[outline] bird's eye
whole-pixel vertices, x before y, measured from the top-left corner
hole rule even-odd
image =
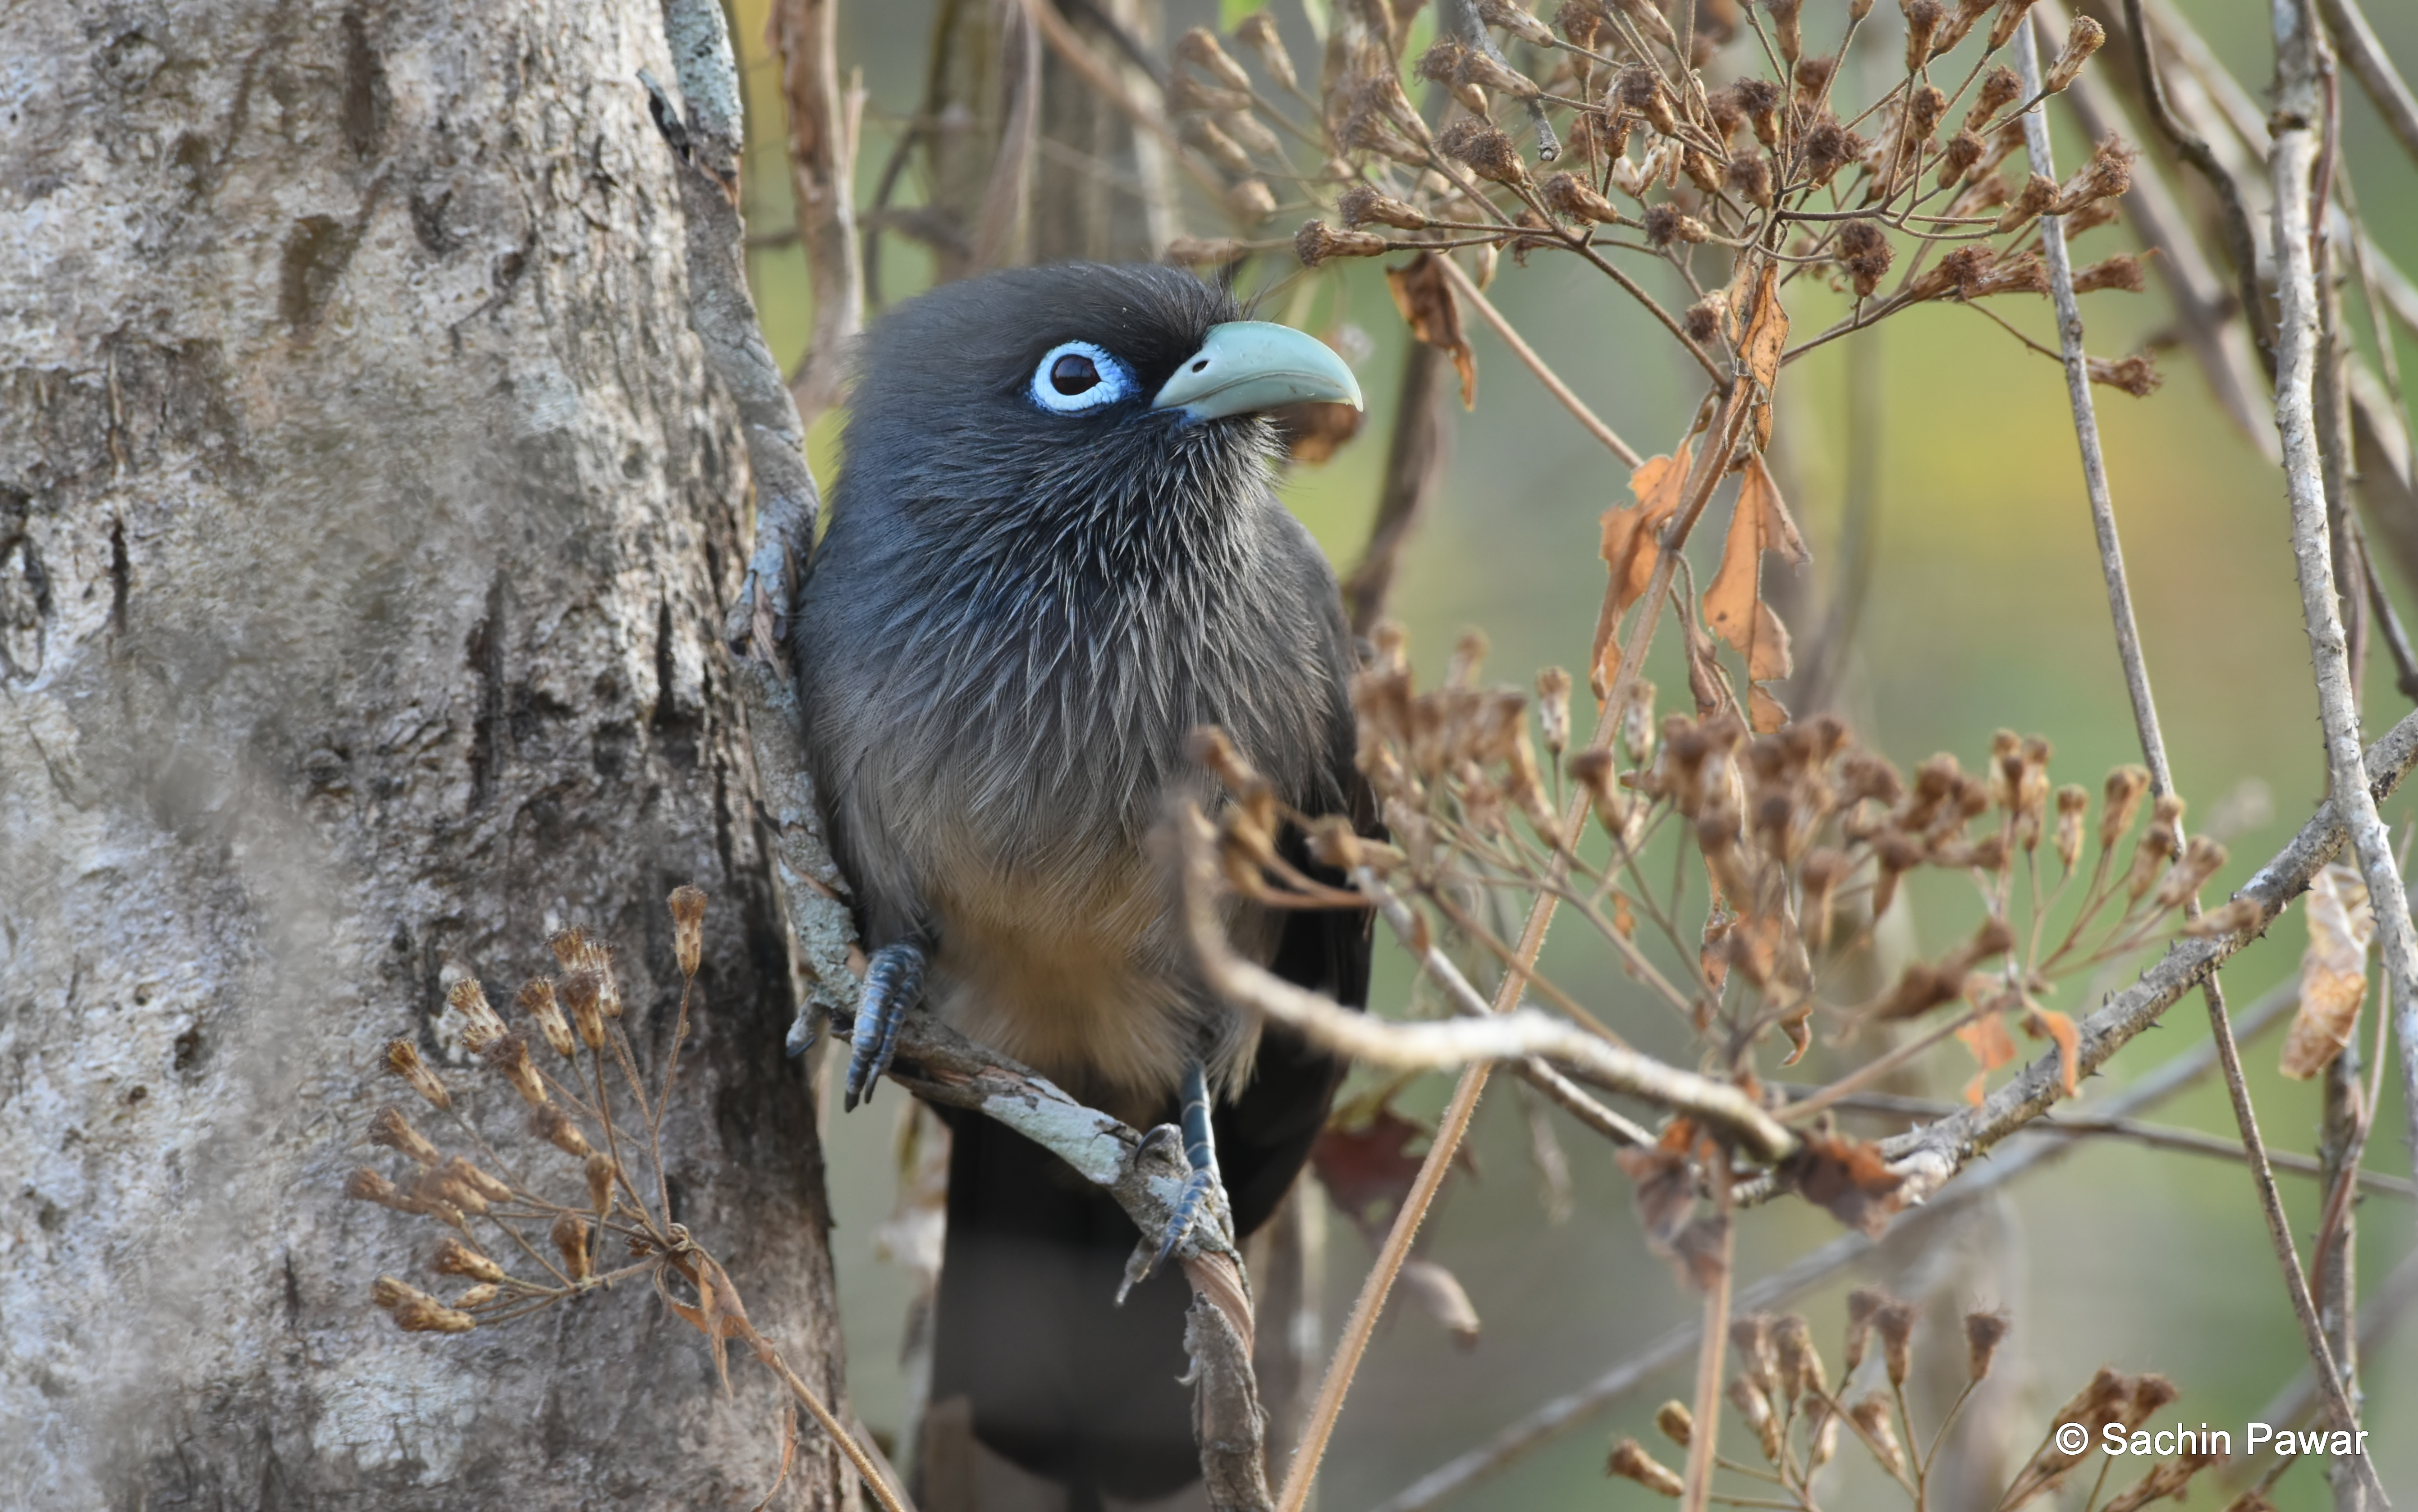
[[[1045,409],[1063,414],[1086,412],[1128,397],[1138,389],[1128,367],[1101,347],[1088,342],[1068,342],[1054,347],[1041,357],[1029,386],[1033,399]]]

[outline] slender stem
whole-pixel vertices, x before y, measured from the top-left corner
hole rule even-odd
[[[1438,263],[1460,297],[1470,303],[1546,388],[1591,435],[1632,469],[1643,464],[1644,457],[1620,437],[1580,399],[1449,258],[1439,258]]]

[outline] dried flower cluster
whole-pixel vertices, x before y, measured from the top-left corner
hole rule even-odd
[[[431,1275],[467,1284],[445,1299],[388,1275],[376,1280],[372,1300],[406,1332],[459,1334],[516,1320],[644,1276],[676,1315],[705,1336],[727,1389],[728,1340],[745,1343],[836,1441],[885,1508],[899,1505],[881,1471],[753,1326],[725,1268],[670,1214],[663,1126],[702,961],[705,893],[684,885],[668,898],[682,993],[669,1045],[650,1088],[623,1025],[624,1002],[611,948],[574,926],[548,940],[562,974],[528,981],[513,999],[526,1029],[510,1028],[475,978],[459,980],[447,994],[462,1045],[519,1100],[532,1149],[508,1155],[468,1114],[470,1099],[449,1088],[409,1038],[389,1043],[382,1063],[475,1153],[448,1154],[399,1106],[384,1105],[370,1118],[366,1139],[398,1155],[396,1177],[364,1165],[346,1177],[345,1196],[432,1220],[444,1229],[426,1263]],[[543,1174],[550,1159],[562,1174]]]
[[[1312,211],[1292,241],[1301,263],[1471,248],[1483,288],[1503,252],[1564,251],[1613,273],[1609,256],[1634,255],[1672,263],[1706,309],[1739,305],[1766,267],[1823,279],[1859,302],[1841,333],[1924,300],[2049,292],[2034,235],[2040,216],[2063,216],[2068,237],[2109,221],[2130,183],[2131,148],[2111,139],[2063,184],[2010,168],[2023,147],[2022,115],[2072,84],[2105,38],[2096,21],[2078,16],[2034,98],[1998,57],[2027,16],[2032,0],[1904,0],[1903,75],[1874,100],[1849,102],[1842,66],[1856,46],[1884,47],[1865,0],[1810,16],[1802,3],[1698,8],[1683,39],[1659,7],[1618,0],[1566,0],[1547,22],[1511,0],[1443,0],[1435,41],[1409,56],[1405,25],[1383,0],[1339,3],[1313,96],[1265,11],[1247,18],[1227,40],[1198,27],[1175,43],[1167,101],[1180,137],[1217,177],[1227,210],[1247,231],[1283,211],[1272,184],[1299,184]],[[1230,264],[1266,243],[1186,237],[1169,250],[1179,262]],[[1709,319],[1676,320],[1653,308],[1720,379],[1722,334]],[[2137,262],[2122,255],[2076,271],[2077,291],[2140,288]],[[2138,356],[2094,365],[2099,380],[2138,394],[2156,387],[2155,369]],[[1265,90],[1236,54],[1258,60]],[[1700,267],[1698,248],[1727,265]]]
[[[1752,1315],[1733,1321],[1728,1337],[1738,1367],[1724,1393],[1769,1471],[1747,1471],[1767,1496],[1775,1485],[1786,1501],[1761,1500],[1751,1504],[1815,1507],[1814,1477],[1838,1455],[1843,1434],[1852,1437],[1918,1507],[1924,1504],[1929,1471],[1974,1391],[1987,1379],[2011,1323],[2003,1312],[1978,1310],[1965,1316],[1966,1383],[1937,1426],[1918,1433],[1906,1401],[1920,1309],[1875,1288],[1862,1288],[1849,1294],[1842,1374],[1834,1390],[1804,1317]],[[2181,1395],[2164,1377],[2103,1370],[2052,1417],[2039,1448],[2016,1473],[1995,1507],[2010,1512],[2054,1491],[2100,1448],[2102,1430],[2111,1423],[2132,1431]],[[2181,1500],[2195,1474],[2220,1457],[2191,1451],[2152,1467],[2140,1481],[2103,1505],[2103,1512],[2130,1512],[2162,1500]],[[1675,1499],[1683,1493],[1684,1478],[1630,1437],[1615,1442],[1605,1472]],[[1689,1407],[1669,1400],[1656,1413],[1656,1428],[1684,1451],[1696,1433]],[[2089,1436],[2078,1454],[2058,1448],[2055,1429],[2069,1424],[2082,1426]]]

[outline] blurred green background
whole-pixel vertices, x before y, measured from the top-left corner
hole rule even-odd
[[[2058,780],[2087,783],[2139,755],[2120,680],[2059,369],[1974,312],[1944,304],[1919,308],[1875,331],[1885,398],[1875,571],[1843,702],[1862,738],[1905,767],[1938,750],[1978,764],[2001,725],[2052,739]],[[2245,1170],[2223,1162],[2095,1140],[2016,1185],[2010,1205],[1936,1230],[1956,1305],[2009,1306],[2016,1327],[1999,1369],[2020,1371],[2025,1441],[2099,1364],[2169,1374],[2186,1393],[2165,1419],[2237,1431],[2304,1358]],[[2168,349],[2156,395],[2096,394],[2135,602],[2178,780],[2198,820],[2229,811],[2232,886],[2286,841],[2323,793],[2323,771],[2279,472],[2216,409],[2186,350]],[[1565,1126],[1578,1200],[1567,1224],[1547,1225],[1514,1089],[1498,1081],[1476,1125],[1479,1180],[1456,1180],[1431,1226],[1426,1251],[1462,1277],[1486,1327],[1467,1352],[1425,1316],[1390,1310],[1328,1456],[1321,1505],[1355,1512],[1692,1316],[1694,1304],[1642,1245],[1622,1178],[1598,1140]],[[1457,417],[1448,475],[1391,602],[1429,678],[1464,628],[1485,630],[1494,678],[1524,684],[1540,665],[1582,666],[1602,584],[1597,516],[1626,495],[1626,476],[1473,315],[1480,379],[1477,411]],[[1646,453],[1669,449],[1700,391],[1665,336],[1598,275],[1569,258],[1505,266],[1491,296],[1596,411]],[[834,1237],[856,1402],[877,1429],[898,1424],[905,1277],[874,1256],[874,1230],[892,1204],[895,1098],[830,1123]],[[1311,324],[1352,323],[1375,340],[1360,376],[1373,403],[1366,430],[1324,467],[1293,469],[1283,491],[1341,567],[1356,560],[1373,505],[1404,334],[1372,260],[1328,278]],[[1834,344],[1783,374],[1776,460],[1815,552],[1806,593],[1826,603],[1844,488],[1845,344]],[[1600,1474],[1608,1434],[1630,1433],[1676,1461],[1650,1427],[1655,1404],[1690,1387],[1676,1369],[1452,1504],[1465,1508],[1646,1504],[1653,1497]],[[920,97],[928,0],[842,7],[841,66],[862,68],[869,94],[859,183],[870,180]],[[2373,233],[2401,267],[2418,269],[2418,173],[2346,79],[2344,148]],[[2372,1449],[2388,1488],[2418,1502],[2418,1330],[2405,1328],[2364,1362]],[[789,225],[777,63],[765,47],[764,0],[735,5],[754,120],[746,207],[759,231]],[[1663,1014],[1569,925],[1548,952],[1546,969],[1649,1048],[1685,1053]],[[1838,1232],[1826,1214],[1792,1202],[1747,1215],[1738,1238],[1739,1281],[1759,1277]],[[2266,7],[2256,0],[2183,0],[2183,8],[2256,94],[2270,77]],[[755,289],[776,354],[795,362],[810,319],[803,258],[794,246],[753,255]],[[2246,1049],[2266,1136],[2278,1150],[2313,1148],[2319,1090],[2276,1077],[2274,1033]],[[2155,280],[2148,295],[2097,294],[2085,302],[2095,354],[2135,351],[2169,318]],[[2081,1107],[2207,1036],[2196,995],[2118,1057]],[[2362,1286],[2371,1291],[2413,1245],[2410,1204],[2376,1197],[2361,1209]],[[2297,909],[2226,974],[2237,1008],[2292,972],[2305,937]],[[1330,1337],[1370,1257],[1359,1235],[1337,1221],[1327,1242]],[[1918,939],[1933,951],[1962,930],[1970,893],[1934,886],[1915,897]],[[2222,1087],[2211,1082],[2154,1112],[2155,1121],[2234,1135]],[[2404,67],[2418,63],[2418,6],[2371,0],[2370,18]],[[2365,689],[2371,738],[2409,710],[2380,648]],[[1841,1280],[1802,1305],[1835,1368],[1844,1290],[1878,1272]],[[2374,1169],[2409,1172],[2398,1099],[2388,1097],[2368,1158]],[[928,258],[890,237],[883,279],[894,298],[929,282]],[[1972,1066],[1953,1045],[1922,1062],[1932,1096],[1954,1097]],[[2300,1465],[2275,1493],[2290,1509],[2330,1504],[2313,1466]],[[1217,19],[1211,0],[1169,0],[1166,35]],[[2315,1224],[2314,1182],[2283,1178],[2303,1242]],[[1833,1505],[1896,1504],[1860,1468]],[[839,416],[816,427],[814,456],[826,482],[838,456]],[[2046,301],[1999,311],[2053,345]],[[1400,1002],[1409,975],[1394,956],[1381,962],[1377,1002]],[[1800,337],[1844,308],[1828,295],[1797,303]],[[2079,262],[2131,245],[2113,226],[2078,244]],[[2095,985],[2074,980],[2054,1005],[2087,1013]],[[2088,144],[2060,120],[2059,162],[2077,164]],[[1685,676],[1660,661],[1648,674],[1680,698]],[[1433,1079],[1405,1106],[1440,1107],[1446,1085]],[[2385,563],[2388,589],[2410,616],[2410,587]],[[1826,0],[1808,9],[1809,31],[1834,26]]]

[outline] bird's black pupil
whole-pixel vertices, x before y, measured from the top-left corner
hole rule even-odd
[[[1067,354],[1058,358],[1051,367],[1049,380],[1053,389],[1062,395],[1072,396],[1080,394],[1096,386],[1101,379],[1092,359],[1077,354]]]

